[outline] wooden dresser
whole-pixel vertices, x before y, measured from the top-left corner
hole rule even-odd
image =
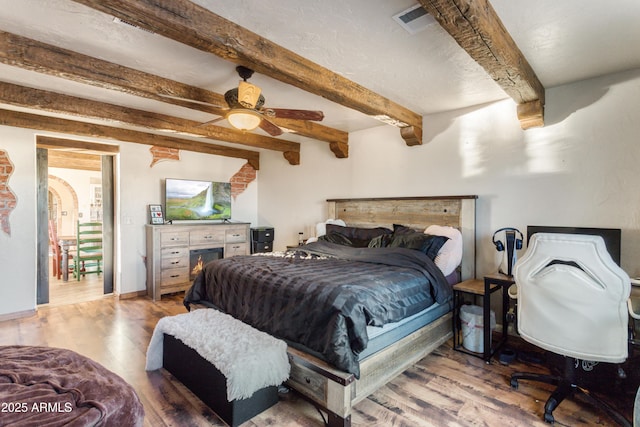
[[[224,258],[236,255],[250,255],[249,223],[224,223],[223,224],[163,225],[146,225],[146,257],[147,277],[146,282],[147,294],[155,300],[159,300],[162,295],[187,290],[190,286],[192,281],[190,277],[190,255],[191,251],[206,249],[222,249]]]

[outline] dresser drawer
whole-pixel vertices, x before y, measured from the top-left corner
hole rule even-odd
[[[161,276],[161,288],[173,285],[182,283],[189,282],[189,266],[184,267],[167,269],[162,271]]]
[[[161,232],[161,247],[187,245],[189,244],[189,232]]]
[[[166,247],[161,249],[161,258],[163,259],[167,258],[184,257],[188,257],[189,253],[189,248],[185,246],[181,247]]]
[[[239,243],[229,243],[225,245],[224,254],[224,258],[228,258],[237,255],[244,255],[248,254],[248,243],[244,242]]]
[[[262,242],[252,241],[251,253],[260,253],[271,252],[273,248],[272,243],[274,242]]]
[[[274,242],[274,228],[270,227],[261,227],[259,228],[251,228],[251,237],[252,241],[261,243],[268,242]]]
[[[163,255],[161,262],[161,270],[180,268],[181,267],[189,268],[189,256],[184,256],[164,257]]]
[[[207,245],[214,244],[223,244],[225,237],[224,230],[198,230],[190,232],[190,245],[195,246]]]
[[[226,234],[225,239],[226,243],[247,242],[247,232],[246,228],[235,228],[233,229],[229,229],[225,231]]]

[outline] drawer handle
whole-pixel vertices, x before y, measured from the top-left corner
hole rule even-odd
[[[174,265],[176,264],[179,264],[181,262],[179,261],[174,261],[170,263]]]
[[[242,235],[238,234],[234,234],[231,236],[235,237],[239,237]]]
[[[207,236],[203,236],[205,240],[206,239],[210,239],[214,237],[210,235],[205,235]]]
[[[170,253],[172,254],[178,254],[181,252],[177,251],[173,251],[173,252]]]
[[[169,277],[174,278],[176,278],[180,276],[178,275],[172,275]]]
[[[306,383],[309,384],[311,383],[311,381],[309,377],[304,377]]]

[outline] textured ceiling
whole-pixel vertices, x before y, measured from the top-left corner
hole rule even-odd
[[[508,98],[504,91],[456,43],[436,22],[414,35],[409,34],[392,19],[393,15],[415,4],[412,0],[375,1],[371,0],[276,0],[268,2],[257,0],[236,0],[232,1],[194,0],[197,4],[319,64],[422,115],[477,105]],[[546,88],[614,72],[640,67],[640,0],[622,0],[606,3],[589,0],[491,0],[494,9]],[[113,21],[112,17],[68,0],[0,0],[0,30],[24,36],[109,61],[221,93],[238,84],[235,65],[212,55],[147,32]],[[120,93],[87,86],[38,73],[0,64],[0,80],[202,121],[212,119],[212,115]],[[250,81],[262,88],[268,106],[324,110],[324,124],[347,132],[381,125],[377,120],[257,73]],[[286,134],[285,139],[302,140],[300,136]]]

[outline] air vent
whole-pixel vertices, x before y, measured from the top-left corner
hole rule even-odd
[[[123,24],[134,28],[151,34],[155,34],[154,32],[139,26],[130,22],[121,19],[117,17],[113,17],[113,22]]]
[[[393,16],[393,18],[404,29],[411,34],[415,34],[427,28],[431,24],[435,22],[435,20],[419,3]]]

